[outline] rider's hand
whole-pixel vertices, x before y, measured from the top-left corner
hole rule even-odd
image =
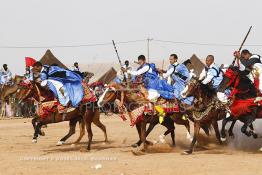
[[[65,92],[63,88],[60,88],[59,90],[64,97],[65,95],[64,96]]]
[[[241,56],[240,52],[239,51],[235,51],[234,53],[234,57],[235,57],[239,59]]]

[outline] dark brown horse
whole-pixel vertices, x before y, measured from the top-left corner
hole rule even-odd
[[[61,139],[58,143],[58,146],[62,144],[71,136],[75,133],[75,128],[78,121],[80,122],[80,135],[76,142],[77,143],[80,141],[84,134],[84,129],[85,125],[88,135],[88,144],[87,149],[90,150],[93,135],[91,125],[93,123],[101,129],[104,133],[106,143],[108,141],[107,137],[106,128],[100,121],[100,114],[95,102],[86,104],[82,104],[74,110],[65,114],[59,113],[57,107],[54,112],[49,114],[44,118],[38,117],[33,119],[32,121],[35,131],[33,139],[33,142],[36,142],[38,136],[41,132],[42,125],[66,121],[69,121],[70,128],[68,134]],[[35,83],[30,83],[22,88],[17,95],[17,98],[21,101],[31,97],[41,103],[47,102],[54,99],[52,93],[48,90]]]
[[[227,113],[226,107],[220,102],[216,99],[216,95],[215,91],[210,89],[211,88],[207,85],[203,85],[198,79],[194,78],[192,78],[182,93],[183,97],[192,96],[195,98],[192,110],[194,119],[194,136],[189,149],[184,152],[186,154],[191,154],[193,151],[194,146],[197,141],[201,125],[208,125],[208,126],[212,125],[215,131],[216,137],[220,144],[222,143],[220,136],[218,125],[217,121],[218,121],[225,118]]]
[[[127,110],[127,112],[131,112],[131,111],[140,107],[143,107],[149,101],[145,99],[145,98],[139,91],[135,90],[125,90],[125,87],[121,85],[117,84],[111,84],[105,91],[98,101],[98,106],[102,106],[105,104],[111,103],[115,101],[117,99],[124,102],[123,103],[123,104]],[[136,128],[138,132],[139,136],[139,141],[131,146],[138,146],[143,143],[143,150],[147,149],[146,148],[146,144],[150,143],[146,141],[146,138],[153,129],[159,122],[158,116],[154,114],[155,115],[145,115],[144,113],[143,118],[140,122],[136,123]],[[171,133],[171,137],[173,142],[173,145],[175,145],[175,135],[174,131],[175,127],[174,126],[174,122],[180,125],[184,125],[187,129],[189,134],[190,130],[190,127],[188,119],[183,119],[183,115],[185,115],[185,113],[172,113],[174,114],[167,115],[162,125],[166,127],[168,129],[167,130],[164,134],[165,136],[170,133]],[[146,130],[146,124],[149,123],[150,125],[147,131]]]
[[[238,111],[243,111],[241,115],[237,116],[234,116],[234,113],[231,113],[231,116],[223,120],[222,125],[221,134],[223,138],[226,138],[225,125],[230,121],[234,122],[233,123],[233,124],[238,120],[244,123],[244,124],[241,128],[241,132],[248,136],[253,136],[254,138],[258,138],[258,136],[255,132],[252,123],[255,119],[260,118],[262,118],[262,108],[258,105],[255,103],[253,103],[254,99],[258,96],[258,91],[254,85],[244,72],[242,72],[236,67],[230,67],[226,72],[220,85],[218,89],[218,93],[224,93],[227,88],[232,88],[232,92],[231,93],[232,97],[231,100],[232,104],[229,104],[230,109],[232,109],[238,100],[241,100],[243,104],[247,104],[245,105],[237,107]],[[233,136],[233,133],[229,133],[230,136]],[[251,103],[248,103],[248,102],[251,98]],[[248,126],[251,130],[247,130]],[[245,112],[246,108],[247,109],[249,110]],[[251,104],[251,106],[246,107],[248,106],[246,105],[250,105]],[[232,129],[232,124],[231,127]]]

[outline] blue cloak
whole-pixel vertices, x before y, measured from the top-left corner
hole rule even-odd
[[[50,67],[45,65],[44,68],[44,69],[40,74],[41,81],[42,80],[47,80],[45,79],[55,80],[61,82],[66,90],[69,96],[70,101],[72,106],[74,107],[78,107],[79,103],[80,103],[84,96],[84,91],[82,85],[82,79],[80,75],[72,71],[61,68],[57,66],[50,66]],[[50,85],[50,89],[54,94],[57,98],[57,93],[55,88],[51,86]]]

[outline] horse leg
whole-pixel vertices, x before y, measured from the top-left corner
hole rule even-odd
[[[92,113],[93,115],[92,109],[90,110],[89,108],[85,115],[85,122],[86,128],[88,135],[88,143],[87,150],[90,150],[91,146],[92,139],[93,135],[91,126],[92,122],[92,116],[93,118]]]
[[[108,142],[108,139],[105,125],[101,123],[100,118],[100,114],[98,110],[96,112],[95,110],[94,116],[95,114],[93,121],[93,123],[103,131],[105,139],[104,142]]]
[[[179,125],[184,125],[186,127],[187,131],[187,133],[186,138],[191,141],[192,141],[193,138],[192,137],[190,133],[190,125],[189,120],[185,120],[181,117],[184,115],[180,115],[182,116],[177,116],[174,118],[174,122]]]
[[[215,131],[216,137],[220,144],[222,144],[222,141],[220,135],[218,124],[216,120],[213,120],[212,123],[212,125]]]
[[[142,146],[142,150],[140,151],[146,151],[147,147],[146,142],[146,123],[147,122],[143,121],[141,123],[141,136]]]
[[[74,118],[70,120],[69,123],[69,131],[67,135],[66,135],[61,139],[59,139],[61,140],[57,142],[56,146],[60,146],[64,144],[66,140],[74,134],[75,134],[75,130],[77,122],[77,118]]]
[[[169,135],[167,134],[171,133],[172,145],[174,146],[176,145],[175,140],[175,129],[174,122],[170,117],[166,117],[163,123],[161,124],[164,125],[167,129],[167,130],[164,134],[164,136]]]
[[[79,122],[80,134],[78,138],[73,144],[75,144],[79,143],[85,134],[85,123],[82,118],[81,116],[81,120],[80,118]]]
[[[245,120],[244,124],[241,129],[242,133],[243,133],[249,137],[252,135],[255,139],[256,138],[258,137],[256,133],[252,130],[247,131],[247,128],[251,126],[253,121],[255,120],[258,108],[259,107],[254,107],[256,108],[253,108],[250,115],[244,116],[243,120],[244,119]]]
[[[228,131],[229,136],[234,138],[234,136],[233,129],[235,124],[237,120],[233,120],[230,127]]]
[[[36,129],[37,121],[37,118],[33,118],[32,121],[31,121],[35,132]],[[39,135],[44,136],[45,136],[45,132],[40,129],[40,131]]]
[[[5,100],[2,100],[1,112],[1,116],[3,120],[6,115],[5,112],[6,114],[6,105]]]
[[[32,143],[37,143],[37,139],[39,134],[41,133],[41,129],[42,123],[40,122],[36,124],[35,129],[34,136],[32,140]]]
[[[198,134],[199,136],[200,127],[200,123],[198,122],[194,122],[194,134],[193,139],[190,146],[189,150],[184,151],[185,154],[192,154],[194,146],[197,140]]]
[[[134,148],[140,146],[142,142],[141,139],[141,122],[137,123],[136,122],[136,127],[139,137],[139,141],[134,144],[133,144],[130,146]]]
[[[249,131],[247,130],[250,125],[251,125],[253,120],[252,120],[250,116],[244,116],[240,118],[242,119],[241,120],[244,124],[241,128],[241,132],[247,136],[250,137],[252,135],[251,131]]]
[[[233,120],[232,116],[229,117],[222,120],[221,135],[221,139],[222,141],[226,141],[226,130],[225,129],[226,125],[229,121],[233,121]]]

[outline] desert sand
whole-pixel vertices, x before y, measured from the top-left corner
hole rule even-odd
[[[170,146],[171,141],[170,136],[166,137],[166,144],[156,144],[150,147],[148,151],[141,155],[133,155],[131,145],[136,142],[138,137],[135,128],[131,128],[128,122],[123,122],[118,116],[102,116],[102,122],[106,125],[109,139],[109,143],[103,143],[104,137],[102,132],[95,126],[93,126],[94,137],[91,151],[85,151],[87,136],[86,134],[79,145],[72,146],[71,143],[79,136],[79,131],[78,127],[75,135],[68,140],[65,145],[60,146],[56,146],[57,141],[68,132],[68,122],[53,124],[44,129],[46,136],[42,136],[38,139],[38,143],[31,143],[33,131],[30,121],[32,119],[14,119],[0,120],[0,175],[43,175],[65,175],[94,175],[98,174],[105,175],[161,175],[177,174],[181,175],[194,174],[223,175],[221,174],[234,175],[255,175],[262,174],[262,154],[256,150],[262,145],[261,139],[255,142],[250,139],[240,139],[245,136],[236,136],[235,140],[223,145],[218,145],[213,135],[209,137],[202,136],[195,151],[192,155],[182,155],[183,150],[188,148],[189,142],[186,138],[186,129],[182,126],[176,126],[176,140],[177,146],[174,148]],[[152,141],[157,140],[158,136],[166,130],[159,124],[147,139]]]

